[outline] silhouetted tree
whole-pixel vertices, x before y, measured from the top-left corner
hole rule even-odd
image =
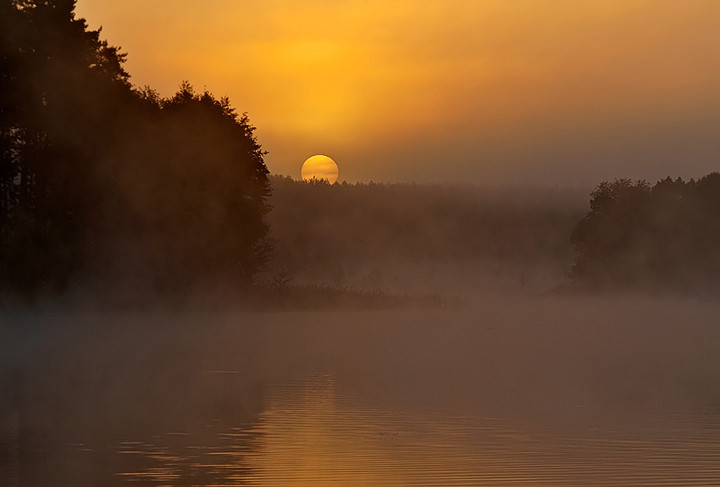
[[[642,181],[633,182],[625,179],[601,183],[592,194],[589,213],[580,221],[571,238],[576,250],[576,261],[571,273],[577,282],[603,287],[618,287],[669,288],[691,290],[714,288],[720,285],[720,195],[720,174],[713,173],[697,181],[684,182],[680,179],[663,179],[651,187]]]
[[[171,99],[164,100],[145,92],[143,99],[154,106],[143,118],[131,142],[121,149],[113,172],[127,175],[130,181],[113,181],[115,199],[111,215],[124,215],[109,231],[131,239],[145,247],[146,261],[137,264],[153,268],[161,286],[183,285],[184,280],[223,280],[246,285],[264,262],[268,251],[265,236],[268,231],[263,217],[268,211],[269,186],[263,151],[253,135],[254,130],[246,115],[238,116],[226,98],[217,99],[207,91],[197,95],[189,84],[185,83]]]
[[[134,90],[123,67],[125,55],[100,38],[100,30],[88,30],[85,20],[74,17],[75,0],[0,0],[0,288],[27,296],[62,291],[73,277],[109,280],[119,274],[172,288],[195,286],[200,279],[248,283],[266,256],[264,216],[268,210],[269,187],[262,152],[246,116],[237,116],[226,98],[218,99],[209,93],[197,94],[185,83],[174,97],[164,100],[150,89]]]
[[[633,260],[641,257],[631,253],[634,246],[632,241],[639,237],[639,228],[646,217],[649,190],[649,186],[643,181],[634,182],[626,179],[620,179],[611,183],[603,182],[591,193],[590,210],[578,225],[571,238],[571,242],[575,245],[578,257],[572,272],[574,276],[585,276],[599,283],[612,282],[629,282],[635,278]]]
[[[114,48],[99,40],[99,31],[88,31],[84,20],[75,18],[73,0],[15,1],[3,0],[0,46],[0,78],[2,98],[0,102],[0,179],[2,214],[0,224],[0,269],[3,283],[24,293],[32,293],[42,288],[61,289],[73,273],[81,267],[93,211],[98,196],[92,187],[93,160],[108,135],[101,130],[111,124],[107,111],[111,92],[123,91],[129,94],[128,76],[121,67],[123,56]]]

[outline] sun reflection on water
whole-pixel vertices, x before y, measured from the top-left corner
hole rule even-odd
[[[217,431],[210,442],[198,445],[191,435],[169,434],[149,442],[125,442],[118,446],[118,454],[135,457],[136,463],[145,467],[119,474],[126,482],[173,485],[322,486],[331,485],[368,486],[433,485],[456,486],[539,485],[569,486],[678,485],[716,485],[720,480],[720,445],[716,440],[720,425],[697,417],[663,417],[660,424],[649,418],[647,426],[630,435],[595,429],[560,432],[521,428],[504,419],[452,415],[445,411],[408,412],[381,408],[345,393],[331,376],[321,375],[294,382],[274,385],[266,391],[265,406],[256,423],[235,426],[230,431]]]

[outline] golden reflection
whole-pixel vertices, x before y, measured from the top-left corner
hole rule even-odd
[[[526,424],[521,428],[511,420],[455,415],[446,411],[409,412],[368,402],[340,390],[333,377],[322,375],[273,386],[266,391],[264,411],[250,424],[218,431],[215,441],[210,436],[192,437],[170,433],[145,442],[122,442],[117,451],[139,468],[116,474],[130,482],[183,483],[198,485],[244,485],[290,487],[359,486],[372,487],[438,485],[450,487],[513,485],[552,485],[556,487],[597,486],[623,486],[708,485],[720,475],[717,461],[720,457],[716,428],[704,424],[699,428],[687,419],[668,423],[666,417],[650,418],[634,432],[625,434],[593,427],[558,431],[531,428]]]
[[[483,481],[484,474],[478,463],[480,450],[471,445],[473,435],[465,418],[435,420],[433,416],[375,409],[354,398],[338,395],[333,377],[323,376],[281,386],[270,394],[268,408],[262,415],[257,429],[258,435],[253,454],[246,458],[250,484],[273,486],[328,486],[332,485],[373,486],[427,485],[495,485]],[[520,445],[527,439],[521,435],[516,439]]]

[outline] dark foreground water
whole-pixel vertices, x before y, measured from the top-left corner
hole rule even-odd
[[[458,309],[256,314],[225,312],[166,313],[65,313],[41,311],[2,314],[0,399],[0,486],[158,485],[239,486],[401,486],[711,486],[720,485],[720,307],[717,303],[642,299],[607,300],[540,298],[486,298]]]

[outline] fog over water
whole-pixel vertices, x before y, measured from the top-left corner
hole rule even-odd
[[[366,2],[302,3],[236,2],[249,26],[251,57],[240,62],[229,8],[196,3],[207,15],[222,12],[223,21],[206,24],[232,38],[219,52],[203,48],[202,21],[179,3],[158,22],[136,29],[173,45],[151,56],[158,81],[169,75],[154,61],[172,59],[182,69],[197,63],[177,49],[186,37],[202,57],[242,72],[240,105],[181,79],[174,95],[136,84],[124,65],[127,55],[75,13],[75,0],[0,0],[0,487],[167,486],[720,486],[720,172],[698,175],[716,162],[717,67],[707,62],[718,45],[708,2],[656,10],[620,2],[566,10],[512,5],[485,15],[477,2],[434,3],[434,7]],[[357,182],[374,173],[386,183],[299,181],[279,174],[318,151],[337,158],[342,177]],[[147,1],[127,18],[148,20],[157,5]],[[320,70],[299,60],[330,48]],[[335,30],[339,44],[306,42],[306,34],[329,36]],[[344,51],[363,38],[370,42],[356,58]],[[167,30],[175,13],[188,23],[179,31]],[[247,100],[271,101],[265,116]],[[360,32],[327,16],[359,22]],[[664,177],[651,182],[622,177]],[[277,164],[265,165],[269,149]],[[391,181],[434,181],[426,185]]]
[[[719,302],[688,299],[511,296],[485,293],[466,303],[444,308],[255,313],[227,310],[184,312],[82,312],[53,309],[19,310],[2,314],[2,442],[0,457],[3,485],[234,485],[535,485],[638,485],[710,485],[720,482],[720,448],[715,440],[720,422]]]

